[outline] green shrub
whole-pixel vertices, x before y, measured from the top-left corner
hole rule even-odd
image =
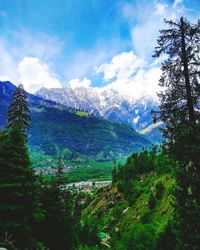
[[[153,226],[149,224],[138,224],[133,226],[132,226],[130,230],[124,233],[122,237],[123,245],[127,248],[125,249],[134,250],[147,250],[155,249],[156,243],[156,238],[157,238],[155,230]]]

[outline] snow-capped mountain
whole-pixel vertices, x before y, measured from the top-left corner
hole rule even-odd
[[[158,103],[152,98],[148,96],[144,96],[139,98],[134,98],[128,95],[122,94],[115,90],[106,88],[102,89],[98,88],[80,87],[73,88],[69,87],[62,88],[54,88],[52,89],[42,88],[38,91],[35,94],[49,100],[53,100],[54,101],[70,107],[87,111],[94,114],[103,116],[109,120],[127,124],[133,127],[138,131],[140,131],[146,128],[152,124],[152,120],[151,109],[158,109]]]

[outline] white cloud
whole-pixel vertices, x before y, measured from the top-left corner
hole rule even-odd
[[[10,81],[17,85],[21,82],[24,84],[27,91],[34,92],[40,88],[44,86],[49,87],[58,87],[62,85],[59,82],[58,78],[52,71],[52,68],[55,72],[58,59],[58,57],[62,50],[63,46],[61,42],[57,38],[53,36],[48,36],[41,33],[31,34],[25,30],[21,29],[12,33],[12,39],[17,43],[10,42],[6,35],[2,35],[0,42],[0,56],[2,60],[0,62],[0,81]]]
[[[19,64],[17,69],[19,74],[19,82],[23,84],[25,88],[28,92],[33,93],[42,87],[51,88],[61,87],[61,85],[55,74],[51,72],[47,64],[45,63],[40,62],[38,58],[34,57],[24,57],[22,61]]]
[[[153,67],[155,68],[145,69],[140,69],[135,76],[134,76],[126,81],[121,81],[117,80],[106,86],[107,88],[111,88],[116,90],[120,92],[133,97],[136,99],[138,99],[144,96],[150,96],[156,100],[157,100],[157,96],[156,92],[160,91],[159,90],[158,82],[159,82],[161,71],[159,67]]]
[[[132,51],[129,52],[124,52],[120,54],[113,57],[110,63],[103,64],[100,66],[95,68],[96,73],[103,73],[104,75],[103,79],[107,81],[116,77],[119,80],[128,79],[140,66],[145,64],[144,60],[141,59],[136,56]]]
[[[155,10],[154,14],[157,15],[162,16],[165,12],[168,6],[169,5],[165,4],[157,3],[155,6]]]
[[[90,87],[91,83],[91,80],[86,78],[85,76],[83,80],[77,79],[79,78],[70,80],[69,85],[69,86],[73,88],[80,87]]]
[[[9,80],[15,82],[15,79],[16,81],[18,74],[17,76],[16,68],[17,62],[13,56],[11,52],[11,50],[8,44],[2,39],[0,39],[0,59],[1,57],[0,64],[0,79],[1,81],[5,81]]]
[[[114,57],[113,58],[110,63],[103,64],[96,68],[96,73],[104,73],[103,80],[113,80],[103,88],[113,89],[125,94],[133,97],[137,99],[147,95],[152,97],[157,101],[157,96],[156,92],[160,90],[158,84],[161,74],[161,70],[159,66],[156,62],[149,64],[137,56],[132,52],[124,52]]]
[[[179,5],[183,3],[183,0],[175,0],[173,4],[174,9],[175,8]]]

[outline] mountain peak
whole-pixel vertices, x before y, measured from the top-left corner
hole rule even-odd
[[[138,131],[142,130],[146,128],[152,124],[152,120],[151,109],[158,109],[158,104],[151,96],[144,94],[144,96],[138,98],[134,98],[126,94],[120,92],[114,89],[106,87],[104,88],[80,87],[72,88],[69,86],[63,88],[49,89],[43,88],[36,92],[36,95],[40,96],[46,99],[55,101],[64,105],[70,107],[83,110],[96,115],[100,115],[99,114],[109,120],[126,124],[134,128]]]
[[[4,95],[6,96],[11,94],[16,88],[16,86],[9,81],[0,81],[0,96]]]

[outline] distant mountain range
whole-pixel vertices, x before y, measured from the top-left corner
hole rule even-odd
[[[47,100],[41,97],[27,93],[32,118],[31,129],[29,132],[29,142],[31,149],[44,155],[48,155],[55,156],[59,151],[66,159],[85,158],[99,160],[110,160],[142,149],[142,147],[149,147],[151,144],[150,140],[145,136],[140,134],[129,126],[109,121],[103,117],[94,115],[87,112],[81,112],[75,109],[68,108],[63,105],[59,104],[54,101]],[[10,104],[13,91],[17,88],[11,82],[0,82],[0,127],[4,126],[6,122],[6,116],[9,104]],[[81,102],[81,97],[77,95],[77,101],[80,97]]]
[[[106,88],[102,89],[97,88],[81,87],[72,88],[70,87],[65,87],[63,88],[51,88],[53,89],[42,88],[38,91],[35,94],[48,100],[52,100],[56,102],[64,105],[68,107],[72,107],[78,109],[83,110],[96,115],[100,115],[109,120],[128,125],[132,127],[139,132],[142,131],[143,134],[148,134],[149,138],[154,142],[159,143],[163,139],[159,130],[161,123],[153,124],[151,110],[158,110],[158,102],[149,96],[145,96],[138,98],[137,97],[133,98],[129,96],[120,93],[115,90]]]

